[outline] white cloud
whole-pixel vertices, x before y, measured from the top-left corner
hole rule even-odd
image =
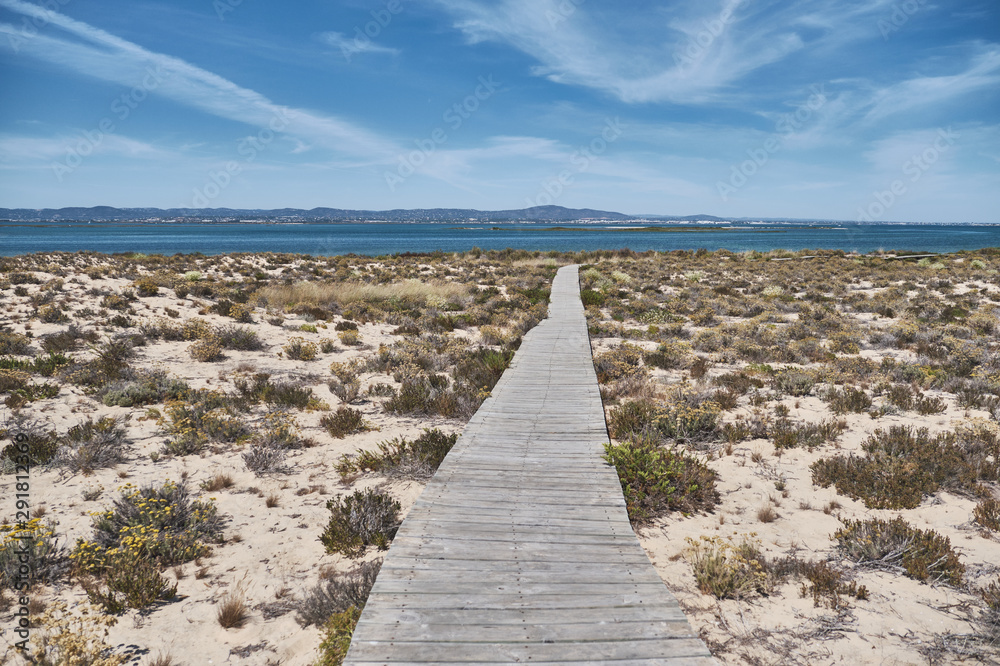
[[[357,125],[335,117],[303,109],[292,109],[275,103],[263,95],[175,57],[150,51],[97,28],[21,0],[0,0],[0,6],[42,20],[80,39],[73,41],[40,33],[23,40],[17,27],[0,23],[0,33],[5,33],[0,45],[64,67],[84,75],[132,87],[148,82],[152,93],[220,117],[244,123],[262,130],[270,127],[339,152],[380,161],[391,158],[399,151],[393,143]]]
[[[161,159],[174,155],[169,151],[164,150],[146,142],[115,134],[99,134],[92,130],[88,133],[83,131],[73,134],[56,137],[39,137],[8,135],[0,135],[0,163],[6,163],[15,165],[27,162],[50,162],[62,159],[72,152],[88,155],[115,155],[147,159]]]
[[[319,38],[326,44],[339,50],[349,62],[355,54],[367,53],[396,55],[400,53],[399,49],[378,45],[365,35],[365,38],[347,36],[340,32],[330,31],[319,34]]]
[[[886,0],[856,0],[831,5],[810,0],[789,5],[732,0],[706,4],[681,4],[635,7],[614,6],[610,11],[574,0],[502,0],[488,4],[482,0],[436,0],[455,17],[455,25],[472,42],[491,40],[505,42],[538,60],[533,72],[557,82],[600,90],[629,103],[668,101],[677,103],[734,102],[731,86],[752,73],[802,50],[806,42],[800,32],[822,33],[811,37],[813,44],[857,39],[858,32],[849,28],[886,6]],[[614,28],[628,21],[627,30]]]
[[[892,115],[910,111],[917,108],[945,102],[971,92],[983,89],[995,89],[1000,82],[1000,49],[991,48],[975,56],[966,70],[954,75],[927,76],[912,78],[876,91],[872,94],[871,107],[864,118],[869,121],[878,121]]]

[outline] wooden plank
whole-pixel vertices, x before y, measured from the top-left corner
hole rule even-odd
[[[579,293],[576,267],[563,267],[553,283],[549,317],[526,334],[513,362],[467,427],[406,518],[390,548],[355,633],[345,664],[547,663],[554,664],[715,664],[642,550],[628,520],[617,474],[603,459],[607,430]]]

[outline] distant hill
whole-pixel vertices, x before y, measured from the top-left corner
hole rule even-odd
[[[482,222],[525,221],[564,222],[579,220],[598,220],[621,221],[636,218],[621,213],[588,209],[571,209],[559,206],[540,206],[519,210],[485,211],[470,209],[399,209],[383,211],[355,210],[330,208],[298,209],[232,209],[226,208],[204,209],[180,208],[170,209],[148,208],[119,208],[104,206],[89,207],[73,207],[54,209],[12,209],[0,208],[0,219],[19,221],[165,221],[174,220],[191,221],[212,220],[317,221],[363,221],[458,222],[478,221]]]

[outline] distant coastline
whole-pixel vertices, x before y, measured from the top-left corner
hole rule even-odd
[[[299,209],[201,209],[119,208],[107,206],[32,209],[18,208],[0,208],[0,225],[25,223],[212,224],[364,224],[368,223],[471,224],[517,223],[522,224],[551,223],[596,224],[696,225],[703,226],[736,224],[799,225],[859,225],[856,221],[825,219],[768,218],[737,217],[725,218],[706,214],[680,215],[631,214],[591,209],[574,209],[557,206],[540,206],[522,209],[490,211],[454,208],[414,209],[396,209],[381,211],[327,208]],[[866,222],[865,225],[908,225],[941,224],[992,226],[1000,225],[998,220],[994,222],[971,222],[951,221],[929,222],[887,221]]]

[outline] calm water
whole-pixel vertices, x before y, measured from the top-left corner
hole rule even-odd
[[[458,227],[452,224],[354,223],[260,225],[256,224],[0,223],[0,256],[50,251],[140,252],[149,254],[257,252],[266,251],[323,255],[356,254],[377,255],[407,252],[462,251],[474,248],[572,251],[628,248],[639,251],[707,248],[737,251],[783,249],[840,249],[865,253],[881,249],[942,252],[1000,246],[1000,226],[964,225],[846,225],[839,227],[818,227],[783,225],[747,226],[709,231],[656,232],[601,225],[558,225],[572,230],[554,230],[550,224],[493,224]]]

